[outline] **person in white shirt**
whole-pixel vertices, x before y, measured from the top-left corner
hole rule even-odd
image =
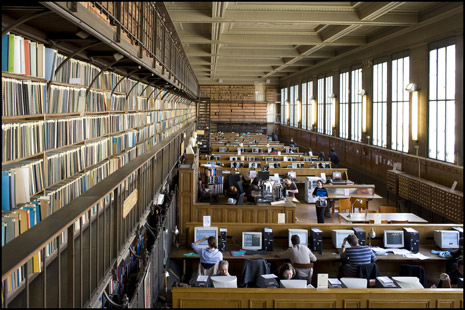
[[[313,268],[304,268],[298,266],[301,265],[307,265],[318,260],[316,257],[308,247],[300,244],[300,237],[297,235],[292,235],[291,238],[292,247],[276,255],[281,258],[289,259],[295,268],[297,277],[301,279],[306,279],[310,284],[313,272]]]

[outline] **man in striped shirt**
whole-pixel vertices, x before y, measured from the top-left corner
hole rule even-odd
[[[360,246],[358,243],[358,239],[354,234],[349,235],[343,240],[341,249],[342,251],[341,256],[341,260],[349,263],[342,266],[342,272],[344,277],[358,277],[358,266],[376,262],[376,258],[373,252],[369,246]],[[345,248],[345,244],[347,241],[351,247]]]

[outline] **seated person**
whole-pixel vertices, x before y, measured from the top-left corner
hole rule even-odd
[[[369,246],[360,246],[358,242],[358,238],[352,234],[343,239],[341,250],[342,252],[340,256],[342,261],[349,261],[341,267],[342,275],[344,277],[358,277],[358,269],[360,265],[364,265],[376,262],[376,258],[373,252]],[[351,247],[345,248],[345,243],[348,242]]]
[[[309,148],[308,146],[307,150],[308,156],[313,156],[313,152],[310,146]]]
[[[318,158],[318,161],[326,161],[326,158],[324,152],[321,152]]]
[[[284,185],[286,192],[287,196],[291,197],[295,197],[295,193],[296,194],[299,192],[296,183],[291,180],[289,176],[286,176],[284,179]]]
[[[252,191],[259,191],[261,186],[262,180],[256,177],[255,177],[252,182],[248,188],[247,193],[247,200],[251,202],[255,202],[254,196],[253,198],[252,196]]]
[[[296,276],[296,272],[292,264],[288,263],[283,263],[278,269],[278,279],[283,280],[289,280],[295,277]]]
[[[296,147],[297,146],[292,137],[290,140],[290,142],[289,146],[292,147]]]
[[[291,238],[292,247],[276,255],[279,256],[277,257],[288,259],[290,260],[292,264],[309,264],[317,260],[316,256],[312,252],[307,246],[300,244],[300,237],[297,235],[292,235]],[[306,279],[310,284],[313,272],[313,268],[299,268],[295,267],[296,272],[297,274],[297,278],[302,279]]]
[[[273,154],[277,154],[278,152],[276,148],[272,148],[271,153]]]
[[[201,178],[199,178],[198,182],[199,200],[199,201],[206,200],[210,199],[211,193],[210,188],[209,190],[208,185],[203,184],[203,182]]]
[[[227,191],[227,197],[228,199],[231,198],[235,199],[237,201],[238,198],[240,194],[237,188],[238,187],[233,186],[230,186]]]
[[[200,262],[204,269],[209,269],[213,267],[217,263],[223,260],[223,254],[218,250],[217,245],[217,241],[215,237],[211,236],[207,236],[197,241],[192,243],[191,245],[193,249],[200,257]],[[208,248],[200,248],[198,244],[208,239]]]
[[[460,238],[459,243],[459,248],[454,250],[450,251],[451,257],[452,255],[452,260],[448,261],[446,267],[446,272],[449,276],[451,281],[451,286],[456,286],[458,283],[458,279],[463,277],[463,238]]]
[[[212,275],[213,276],[230,276],[229,271],[229,262],[226,260],[221,260],[218,265],[218,272]],[[209,277],[207,286],[209,287],[213,287],[213,285],[211,279]]]

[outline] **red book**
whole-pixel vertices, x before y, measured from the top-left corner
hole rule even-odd
[[[25,39],[24,42],[24,47],[25,65],[25,75],[31,75],[30,64],[30,41]]]

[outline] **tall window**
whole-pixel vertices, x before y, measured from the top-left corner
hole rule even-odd
[[[428,143],[428,157],[449,162],[454,163],[455,125],[455,93],[456,83],[455,78],[456,56],[456,48],[454,43],[449,40],[438,42],[430,45],[429,58],[429,110]]]
[[[333,106],[333,99],[329,97],[332,95],[333,91],[333,80],[332,76],[330,76],[325,78],[325,130],[325,134],[330,135],[332,134],[332,120],[334,119],[335,109]]]
[[[294,88],[294,127],[298,127],[298,124],[300,112],[300,107],[298,103],[299,96],[298,95],[298,89],[299,91],[298,85],[295,85]]]
[[[357,141],[361,142],[362,130],[362,97],[358,93],[362,88],[362,68],[356,69],[351,71],[351,92],[350,90],[351,98],[351,140]]]
[[[375,145],[383,147],[387,147],[387,78],[387,62],[383,62],[377,64],[373,66],[373,145]]]
[[[313,98],[313,81],[309,81],[307,84],[307,120],[308,124],[307,125],[307,129],[312,129],[312,126],[314,122],[314,119],[316,116],[314,112],[314,105],[313,107],[314,100],[310,98]]]
[[[324,127],[324,107],[325,101],[324,82],[325,82],[324,78],[320,78],[319,80],[318,78],[318,93],[317,114],[317,132],[322,133],[323,133]]]
[[[295,104],[294,87],[296,86],[291,86],[290,89],[290,116],[289,114],[290,122],[290,126],[294,127],[294,114]]]
[[[405,89],[405,88],[409,82],[409,56],[392,60],[392,122],[391,147],[392,149],[404,152],[408,152],[409,136],[409,94]]]
[[[339,126],[339,135],[341,138],[348,139],[348,123],[349,125],[348,119],[349,113],[348,109],[349,101],[349,72],[345,72],[340,74],[340,86],[339,109],[339,113],[340,117]]]
[[[302,95],[301,102],[302,103],[301,110],[301,128],[304,129],[308,129],[307,126],[307,83],[302,83],[301,88]]]
[[[282,98],[284,99],[282,99],[284,103],[283,106],[283,123],[284,125],[288,125],[289,111],[289,107],[288,92],[288,88],[284,88],[284,95]]]

